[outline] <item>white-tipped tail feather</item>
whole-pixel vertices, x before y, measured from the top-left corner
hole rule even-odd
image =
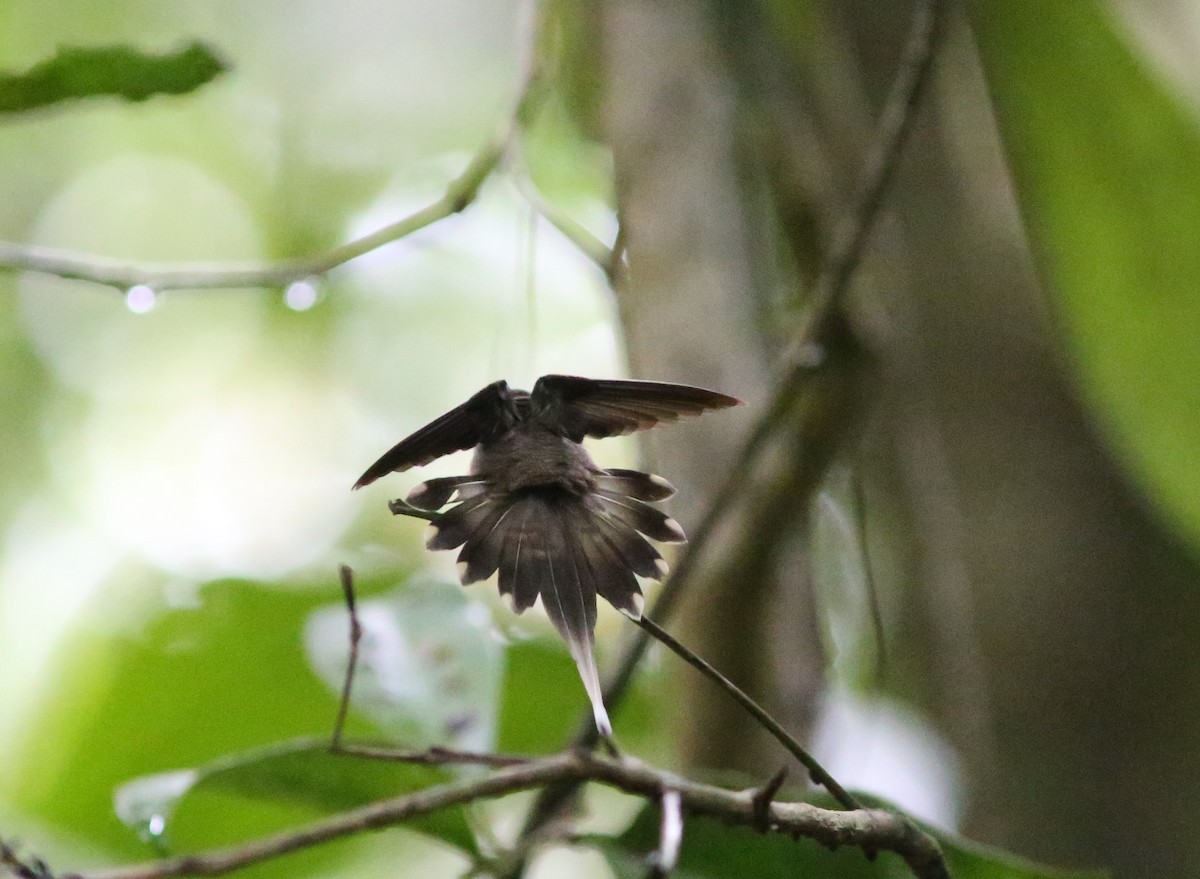
[[[465,585],[498,574],[500,594],[510,599],[514,612],[521,613],[540,598],[544,609],[570,650],[592,707],[597,728],[603,735],[611,734],[611,724],[602,699],[600,680],[594,657],[594,632],[599,595],[632,620],[642,617],[643,600],[637,576],[660,579],[667,573],[667,564],[646,538],[677,543],[686,539],[678,524],[648,502],[666,497],[673,489],[661,479],[633,471],[613,470],[597,477],[597,491],[580,496],[558,487],[538,487],[511,493],[477,490],[480,483],[464,477],[430,481],[414,490],[415,500],[425,504],[455,496],[459,502],[431,523],[427,545],[432,549],[461,548],[458,558],[459,577]]]

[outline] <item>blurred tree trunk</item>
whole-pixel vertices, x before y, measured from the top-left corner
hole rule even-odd
[[[1198,820],[1200,778],[1189,753],[1200,732],[1200,643],[1180,630],[1200,609],[1197,565],[1125,482],[1078,400],[1027,250],[969,29],[957,18],[870,259],[859,274],[861,319],[884,366],[878,406],[857,460],[867,481],[871,524],[891,550],[879,566],[902,611],[891,686],[926,706],[963,757],[968,805],[966,832],[1048,861],[1113,866],[1119,875],[1192,875],[1200,866],[1200,840],[1178,830]],[[731,27],[730,5],[713,0],[607,0],[596,20],[607,77],[606,113],[632,270],[617,295],[630,358],[635,374],[706,384],[760,401],[769,386],[774,290],[813,276],[818,248],[792,247],[791,276],[762,239],[810,224],[813,241],[841,213],[896,64],[915,4],[906,0],[842,0],[815,4],[809,55],[787,33]],[[686,636],[697,649],[804,730],[820,698],[823,662],[804,546],[808,497],[787,496],[800,481],[786,437],[774,454],[775,483],[757,482],[746,504],[733,511],[685,613]],[[742,412],[653,436],[654,452],[681,488],[677,512],[691,527],[728,466],[753,413]],[[748,726],[703,684],[685,704],[685,754],[698,765],[762,768],[768,751],[747,746]],[[793,111],[782,142],[755,142],[758,178],[747,166],[747,123],[773,102]],[[767,22],[776,6],[747,2]],[[784,174],[771,164],[785,150]]]
[[[761,211],[747,188],[741,153],[738,86],[725,54],[713,4],[702,0],[608,0],[600,19],[607,83],[605,118],[614,156],[620,210],[627,238],[630,273],[616,291],[630,364],[635,375],[705,385],[744,397],[752,406],[650,436],[651,454],[680,490],[673,510],[690,532],[700,519],[706,502],[725,479],[770,387],[767,342],[757,330],[768,281],[755,253]],[[814,600],[799,538],[807,504],[791,486],[800,476],[789,453],[770,478],[757,480],[728,516],[700,566],[700,574],[681,612],[685,641],[746,690],[781,712],[802,735],[809,725],[821,691],[823,662]],[[689,676],[689,697],[680,704],[684,760],[691,765],[760,771],[778,768],[779,750],[723,693]],[[785,660],[785,674],[775,673],[779,658]]]

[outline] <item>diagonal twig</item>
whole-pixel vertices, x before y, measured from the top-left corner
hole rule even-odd
[[[847,809],[862,809],[861,803],[842,787],[803,746],[783,728],[781,724],[747,694],[714,668],[711,664],[688,649],[646,615],[635,621],[641,628],[711,680],[724,690],[750,714],[787,750],[807,769],[813,781],[823,786]]]
[[[357,612],[357,605],[353,579],[353,570],[347,565],[343,564],[338,568],[350,625],[348,663],[331,740],[330,749],[335,752],[342,750],[342,736],[349,709],[354,678],[356,673],[362,629]]]
[[[756,829],[762,832],[767,832],[770,828],[769,820],[770,814],[770,806],[781,789],[788,776],[788,766],[784,765],[762,786],[753,791],[751,798],[754,809]]]
[[[534,211],[553,226],[585,256],[608,276],[614,263],[614,251],[579,223],[561,211],[545,197],[534,181],[524,157],[524,152],[519,138],[514,138],[507,153],[506,162],[517,190]]]

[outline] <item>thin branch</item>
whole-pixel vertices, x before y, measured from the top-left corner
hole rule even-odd
[[[754,809],[756,828],[761,832],[766,832],[769,828],[770,805],[775,799],[786,780],[789,773],[786,763],[761,787],[754,791],[751,798]]]
[[[86,873],[86,879],[170,879],[174,877],[217,876],[342,838],[397,825],[432,812],[561,782],[595,782],[641,797],[660,801],[666,791],[676,792],[683,813],[716,817],[735,824],[754,826],[756,818],[752,792],[732,791],[687,780],[627,758],[618,760],[591,753],[572,751],[520,765],[499,769],[483,777],[452,782],[335,815],[300,828],[229,847],[164,860]],[[826,846],[855,846],[863,849],[894,852],[904,859],[917,879],[949,879],[938,843],[901,816],[881,810],[837,812],[802,803],[772,803],[768,811],[770,831],[814,840]]]
[[[860,802],[849,793],[760,705],[705,660],[694,653],[679,642],[650,618],[644,616],[635,621],[641,628],[711,680],[724,690],[750,714],[790,753],[807,769],[813,781],[825,787],[845,808],[853,810],[863,808]]]
[[[30,271],[97,283],[123,291],[141,284],[157,291],[183,289],[272,288],[320,275],[371,251],[412,234],[463,210],[474,201],[480,188],[497,167],[504,152],[504,143],[498,138],[483,148],[460,176],[449,184],[444,194],[431,204],[402,219],[363,237],[314,255],[290,259],[231,263],[152,263],[125,261],[102,256],[0,241],[0,269]]]
[[[157,291],[184,289],[273,288],[320,275],[393,242],[413,234],[464,210],[476,199],[481,188],[500,165],[517,132],[530,121],[544,94],[543,54],[537,49],[545,14],[540,4],[535,4],[527,38],[530,47],[523,51],[522,77],[513,108],[496,135],[478,151],[461,174],[449,183],[442,196],[420,210],[362,237],[313,255],[277,260],[230,262],[164,263],[129,261],[59,249],[0,241],[0,270],[30,271],[100,284],[124,291],[139,284]]]
[[[492,753],[463,751],[436,746],[422,751],[405,750],[382,746],[338,743],[333,748],[334,753],[385,762],[393,762],[432,766],[457,765],[480,765],[495,768],[526,765],[537,758]]]
[[[614,259],[613,250],[580,224],[562,212],[557,207],[547,200],[533,180],[518,140],[514,138],[507,156],[507,163],[515,186],[520,194],[535,211],[552,225],[607,276]]]
[[[54,879],[53,875],[45,862],[36,857],[22,857],[13,846],[4,841],[0,840],[0,868],[20,879]]]
[[[349,647],[348,662],[331,741],[331,750],[336,752],[342,749],[342,736],[350,704],[352,688],[357,666],[362,630],[357,610],[352,568],[344,564],[339,566],[339,573],[350,624]]]
[[[856,467],[850,475],[852,496],[855,508],[854,513],[857,539],[862,560],[868,603],[868,610],[875,641],[874,684],[881,688],[886,681],[888,661],[887,642],[879,591],[879,585],[875,574],[871,556],[866,515],[867,504],[865,484],[860,470]]]
[[[627,246],[628,228],[618,207],[617,218],[618,226],[614,242],[611,249],[611,258],[609,263],[605,268],[605,272],[611,286],[616,286],[627,266],[625,260]]]

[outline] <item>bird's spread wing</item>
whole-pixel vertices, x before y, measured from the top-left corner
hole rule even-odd
[[[533,416],[578,443],[585,436],[600,438],[626,434],[708,411],[738,405],[742,402],[733,397],[698,387],[660,382],[628,380],[603,380],[561,375],[545,375],[538,380],[533,390],[530,403]]]
[[[360,488],[391,472],[400,472],[429,463],[435,459],[454,452],[471,448],[481,443],[493,439],[512,425],[514,417],[508,386],[503,380],[487,386],[458,407],[449,411],[401,441],[372,464],[355,483],[354,488]]]

